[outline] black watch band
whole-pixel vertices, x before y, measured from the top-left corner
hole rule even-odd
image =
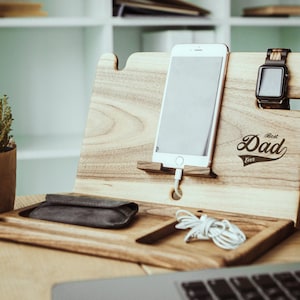
[[[283,67],[287,70],[285,76],[288,77],[288,71],[286,65],[287,56],[291,51],[290,49],[282,48],[271,48],[267,50],[267,55],[265,60],[265,64],[262,66],[269,67]],[[279,101],[275,101],[271,99],[273,97],[270,97],[270,99],[265,99],[269,97],[265,96],[263,100],[258,97],[258,103],[261,108],[274,109],[290,109],[289,100],[290,99],[286,96]],[[285,92],[287,92],[287,82],[285,87],[284,85]]]
[[[286,65],[286,62],[288,54],[288,53],[292,51],[290,49],[280,48],[273,48],[269,49],[268,49],[266,58],[265,62],[266,64],[281,65]]]

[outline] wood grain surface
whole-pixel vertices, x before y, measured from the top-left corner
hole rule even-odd
[[[98,229],[27,218],[28,213],[35,205],[0,215],[0,239],[17,241],[23,243],[87,254],[152,265],[177,270],[187,270],[201,268],[215,268],[229,265],[246,264],[251,262],[292,233],[294,228],[293,221],[287,220],[241,215],[215,211],[204,210],[200,212],[194,209],[190,211],[198,215],[206,214],[217,219],[227,219],[241,228],[247,236],[247,241],[235,250],[226,250],[219,248],[211,241],[196,241],[185,244],[184,237],[188,231],[171,229],[170,234],[158,237],[149,243],[136,242],[141,238],[150,233],[154,233],[172,223],[176,224],[175,213],[180,207],[139,202],[139,212],[133,224],[129,227],[122,229]]]
[[[185,175],[181,184],[183,195],[179,202],[172,199],[173,174],[147,172],[137,168],[138,161],[151,162],[152,153],[169,59],[168,53],[135,53],[129,58],[125,70],[117,70],[117,58],[111,54],[103,55],[99,62],[78,169],[74,191],[79,193],[118,197],[139,201],[218,210],[255,215],[292,219],[299,225],[299,221],[300,133],[300,111],[268,110],[259,109],[256,104],[255,88],[258,66],[264,63],[266,53],[231,53],[230,56],[212,170],[217,174],[217,178],[198,177]],[[300,94],[300,57],[299,53],[290,53],[287,63],[290,71],[289,94],[290,98],[299,98]],[[243,144],[247,138],[252,140],[249,150]],[[254,159],[259,162],[251,163]]]
[[[264,61],[264,54],[254,53],[232,53],[230,57],[212,171],[218,176],[213,178],[185,174],[180,187],[183,193],[181,200],[172,199],[172,189],[174,178],[173,172],[148,172],[137,167],[138,162],[151,162],[151,157],[169,59],[169,55],[165,53],[136,53],[130,57],[124,70],[117,70],[117,58],[111,54],[104,55],[99,61],[74,190],[75,193],[132,200],[139,203],[140,209],[135,221],[129,228],[118,230],[102,230],[31,219],[26,216],[30,207],[0,215],[0,238],[41,246],[147,264],[166,268],[182,270],[249,263],[292,233],[299,214],[299,111],[262,110],[257,107],[254,93],[257,69]],[[170,230],[171,223],[175,221],[175,213],[181,206],[195,213],[205,213],[218,219],[228,219],[236,224],[246,233],[247,241],[237,249],[229,251],[218,248],[210,241],[192,242],[187,244],[183,242],[186,231]],[[295,65],[300,62],[300,55],[291,53],[288,59],[291,75],[289,94],[294,98],[300,94],[300,74]],[[246,152],[241,151],[248,138],[253,139],[259,151],[251,143]],[[151,242],[142,242],[153,233],[157,237]],[[162,228],[167,228],[171,234],[161,236]],[[250,162],[241,160],[242,155],[249,156]],[[261,158],[255,163],[250,161],[257,156]]]
[[[24,300],[39,299],[51,299],[51,289],[54,284],[67,281],[84,280],[94,278],[107,278],[125,276],[134,276],[138,275],[163,273],[173,271],[171,270],[137,263],[133,263],[89,255],[84,255],[77,253],[66,251],[60,251],[44,247],[40,247],[1,240],[0,243],[0,256],[1,260],[0,269],[0,291],[1,297],[7,300],[24,299]],[[253,262],[258,264],[273,263],[292,262],[299,261],[300,231],[298,230],[284,241]],[[20,209],[38,203],[44,199],[44,195],[30,195],[26,196],[18,196],[15,203],[15,209]]]

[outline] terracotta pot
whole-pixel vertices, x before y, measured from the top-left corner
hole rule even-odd
[[[0,212],[6,212],[14,209],[15,198],[16,188],[16,147],[4,152],[0,152]]]

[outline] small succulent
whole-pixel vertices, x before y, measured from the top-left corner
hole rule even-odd
[[[12,129],[12,124],[13,120],[10,106],[8,103],[8,97],[7,95],[3,95],[0,99],[0,152],[4,152],[9,150],[13,145],[12,136],[10,133]]]

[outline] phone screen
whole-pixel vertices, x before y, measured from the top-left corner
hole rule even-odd
[[[160,119],[159,132],[156,143],[155,152],[160,153],[166,153],[181,154],[197,156],[206,156],[208,151],[214,113],[218,90],[223,59],[223,57],[214,57],[174,56],[171,61],[164,98],[163,107]]]

